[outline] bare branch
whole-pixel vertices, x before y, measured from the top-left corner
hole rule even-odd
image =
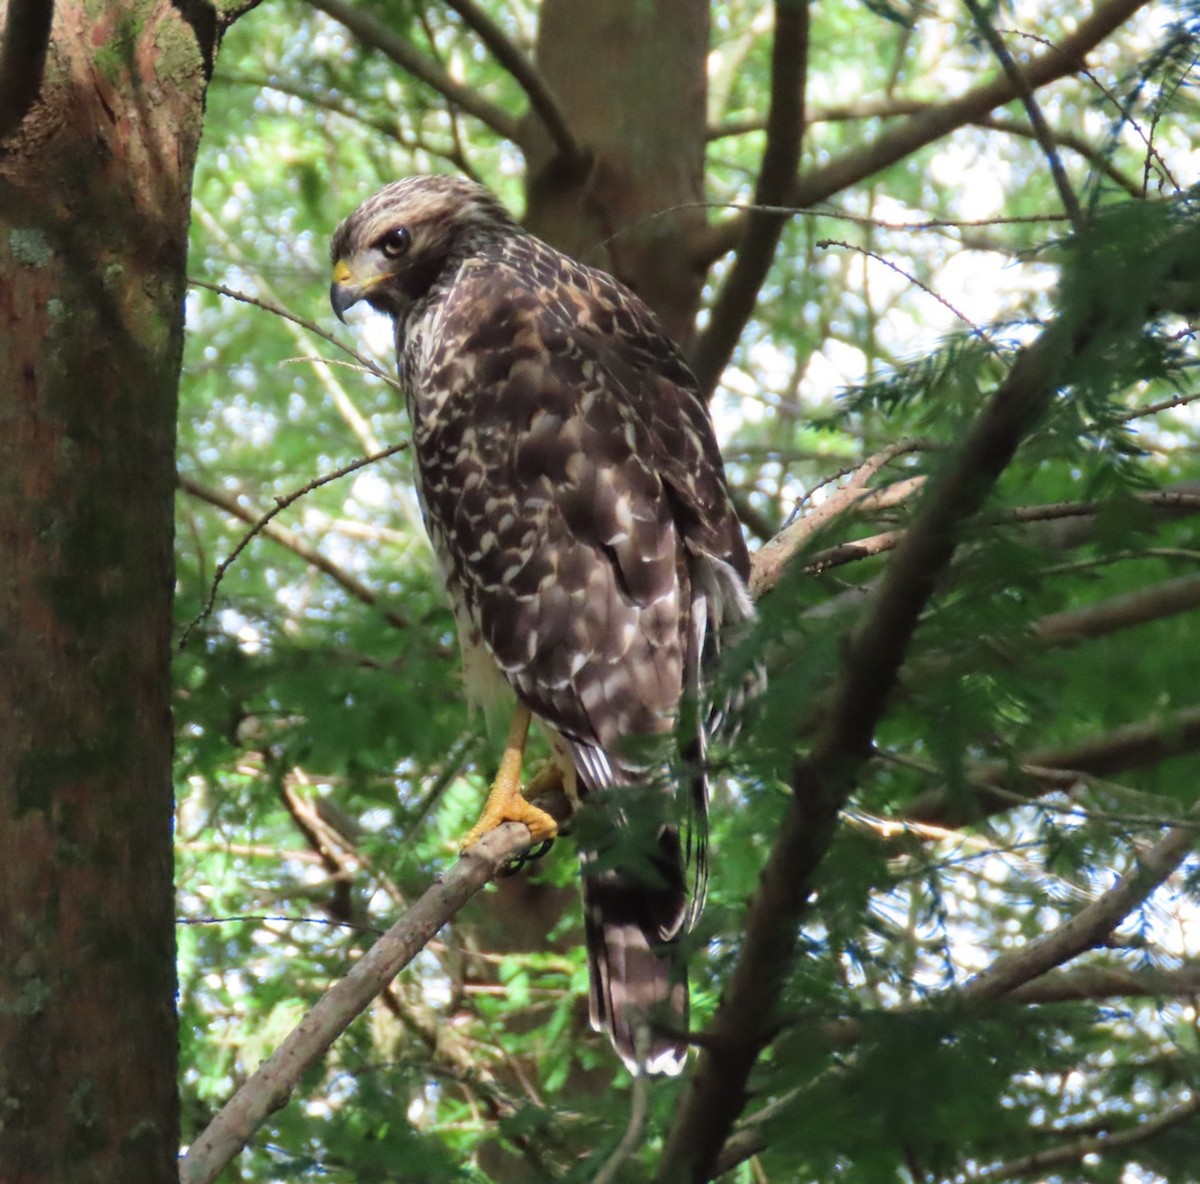
[[[1164,715],[1158,720],[1127,725],[1063,748],[1035,751],[1024,756],[1019,766],[1028,775],[1028,801],[1063,785],[1060,779],[1048,778],[1036,771],[1049,770],[1085,776],[1108,777],[1136,768],[1146,767],[1177,755],[1200,749],[1200,706],[1194,706]],[[1013,808],[1014,802],[1012,767],[1005,762],[972,774],[973,796],[965,801],[962,794],[948,795],[942,788],[919,795],[902,813],[903,820],[947,828],[957,828]]]
[[[1111,965],[1088,966],[1051,972],[1013,989],[1006,997],[1016,1001],[1035,1004],[1136,997],[1162,998],[1183,997],[1200,994],[1200,962],[1188,962],[1175,969],[1168,970],[1151,967],[1133,968]]]
[[[39,96],[47,50],[49,45],[54,6],[52,0],[8,0],[2,47],[0,47],[0,142],[17,130]]]
[[[1053,1169],[1079,1162],[1089,1156],[1099,1156],[1143,1144],[1172,1127],[1191,1120],[1200,1112],[1200,1094],[1188,1102],[1154,1117],[1146,1118],[1132,1126],[1106,1134],[1086,1137],[983,1169],[964,1178],[971,1184],[1019,1178],[1036,1174],[1059,1175]]]
[[[1200,607],[1200,576],[1186,576],[1076,609],[1046,616],[1035,625],[1035,634],[1040,641],[1053,645],[1063,645],[1133,627]]]
[[[498,135],[523,148],[520,122],[507,112],[483,98],[475,89],[457,82],[439,65],[392,31],[364,7],[345,0],[311,0],[313,6],[347,28],[362,44],[383,54],[440,94],[455,106],[478,119]]]
[[[1006,995],[1020,985],[1034,980],[1085,951],[1101,944],[1195,849],[1197,836],[1194,825],[1173,827],[1148,850],[1134,856],[1133,865],[1111,888],[1055,929],[1011,952],[1001,955],[990,965],[952,994],[963,1003],[977,1003]]]
[[[863,462],[841,488],[808,514],[797,518],[757,551],[752,558],[750,589],[756,600],[776,585],[786,566],[800,549],[817,533],[843,514],[860,506],[878,492],[869,488],[869,483],[889,463],[901,455],[928,447],[924,441],[906,440],[889,446]]]
[[[540,120],[564,163],[574,165],[583,159],[584,153],[571,130],[563,108],[549,84],[528,58],[495,21],[472,0],[446,0],[447,5],[455,10],[490,50],[497,63],[507,71],[524,91],[534,112]]]
[[[210,1184],[248,1141],[269,1114],[285,1105],[303,1073],[328,1050],[332,1043],[449,920],[502,869],[531,845],[528,829],[519,824],[504,824],[473,845],[371,948],[342,979],[332,986],[284,1041],[231,1098],[191,1146],[181,1165],[181,1184]]]
[[[767,140],[753,198],[756,205],[793,205],[804,127],[804,98],[808,52],[809,6],[807,0],[777,0],[774,9],[775,28],[772,49],[771,97],[767,121]],[[697,342],[690,362],[703,391],[713,391],[756,304],[758,293],[768,273],[788,217],[754,209],[740,229],[737,256],[712,308],[709,323]]]
[[[904,536],[904,530],[894,530],[843,543],[810,556],[806,570],[822,571],[896,549]],[[993,524],[1012,524],[1057,521],[1067,519],[1092,518],[1104,508],[1104,502],[1063,502],[1020,507],[997,513],[990,518]],[[1166,489],[1135,494],[1133,498],[1148,507],[1172,513],[1193,513],[1200,509],[1200,494],[1192,489]]]

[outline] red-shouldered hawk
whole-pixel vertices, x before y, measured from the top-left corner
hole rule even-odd
[[[563,762],[568,789],[584,797],[634,785],[662,784],[663,760],[630,740],[671,735],[683,716],[692,734],[679,739],[690,762],[669,808],[657,812],[645,854],[616,845],[617,865],[600,848],[581,851],[592,1026],[609,1031],[616,1050],[631,1068],[678,1073],[686,1056],[687,986],[675,947],[693,919],[703,896],[707,797],[703,761],[710,715],[699,707],[704,671],[719,647],[722,631],[751,616],[747,552],[731,502],[713,428],[697,382],[656,318],[637,296],[607,274],[576,262],[526,232],[488,190],[464,179],[420,175],[389,184],[341,223],[332,239],[332,306],[339,317],[361,298],[394,318],[400,379],[412,423],[417,490],[457,619],[469,684],[490,681],[512,689],[518,705],[502,768],[475,836],[507,819],[526,822],[537,839],[555,834],[555,822],[520,795],[520,763],[530,714],[545,727]],[[612,826],[630,825],[641,797],[613,793]]]

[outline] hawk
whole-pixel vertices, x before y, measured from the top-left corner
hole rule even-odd
[[[538,841],[556,834],[555,820],[521,796],[521,761],[531,716],[548,732],[569,797],[610,802],[610,826],[631,828],[643,812],[653,816],[642,848],[581,851],[592,1026],[605,1031],[631,1070],[678,1073],[686,1056],[687,986],[677,946],[700,909],[706,872],[704,751],[722,712],[699,709],[704,677],[730,628],[751,617],[747,555],[705,401],[679,350],[641,299],[608,274],[578,263],[528,233],[487,189],[450,176],[412,176],[389,185],[359,206],[333,234],[331,304],[339,318],[360,299],[393,318],[399,375],[411,420],[418,497],[455,613],[469,693],[486,700],[499,689],[517,703],[500,773],[469,843],[502,821],[521,821]],[[670,738],[678,728],[687,770],[670,786],[663,757],[637,738]]]

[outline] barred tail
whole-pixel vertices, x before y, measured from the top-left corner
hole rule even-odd
[[[687,905],[686,876],[677,830],[665,827],[659,840],[661,858],[655,860],[663,880],[653,884],[618,869],[589,875],[585,864],[583,887],[586,938],[590,984],[590,1016],[593,1029],[607,1030],[617,1052],[631,1070],[675,1075],[683,1069],[687,1051],[688,995],[686,971],[678,946]]]

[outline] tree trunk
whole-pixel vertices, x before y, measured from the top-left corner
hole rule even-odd
[[[546,0],[540,10],[536,63],[561,102],[572,131],[590,160],[585,170],[563,168],[547,137],[538,135],[528,161],[528,224],[535,233],[572,255],[616,274],[655,309],[680,345],[690,341],[705,276],[687,246],[707,220],[703,202],[706,135],[706,70],[709,36],[708,0]]]
[[[177,1181],[178,1126],[172,867],[171,725],[169,703],[175,409],[182,340],[189,190],[217,24],[211,8],[166,0],[58,1],[39,100],[0,149],[0,1179],[6,1184]]]

